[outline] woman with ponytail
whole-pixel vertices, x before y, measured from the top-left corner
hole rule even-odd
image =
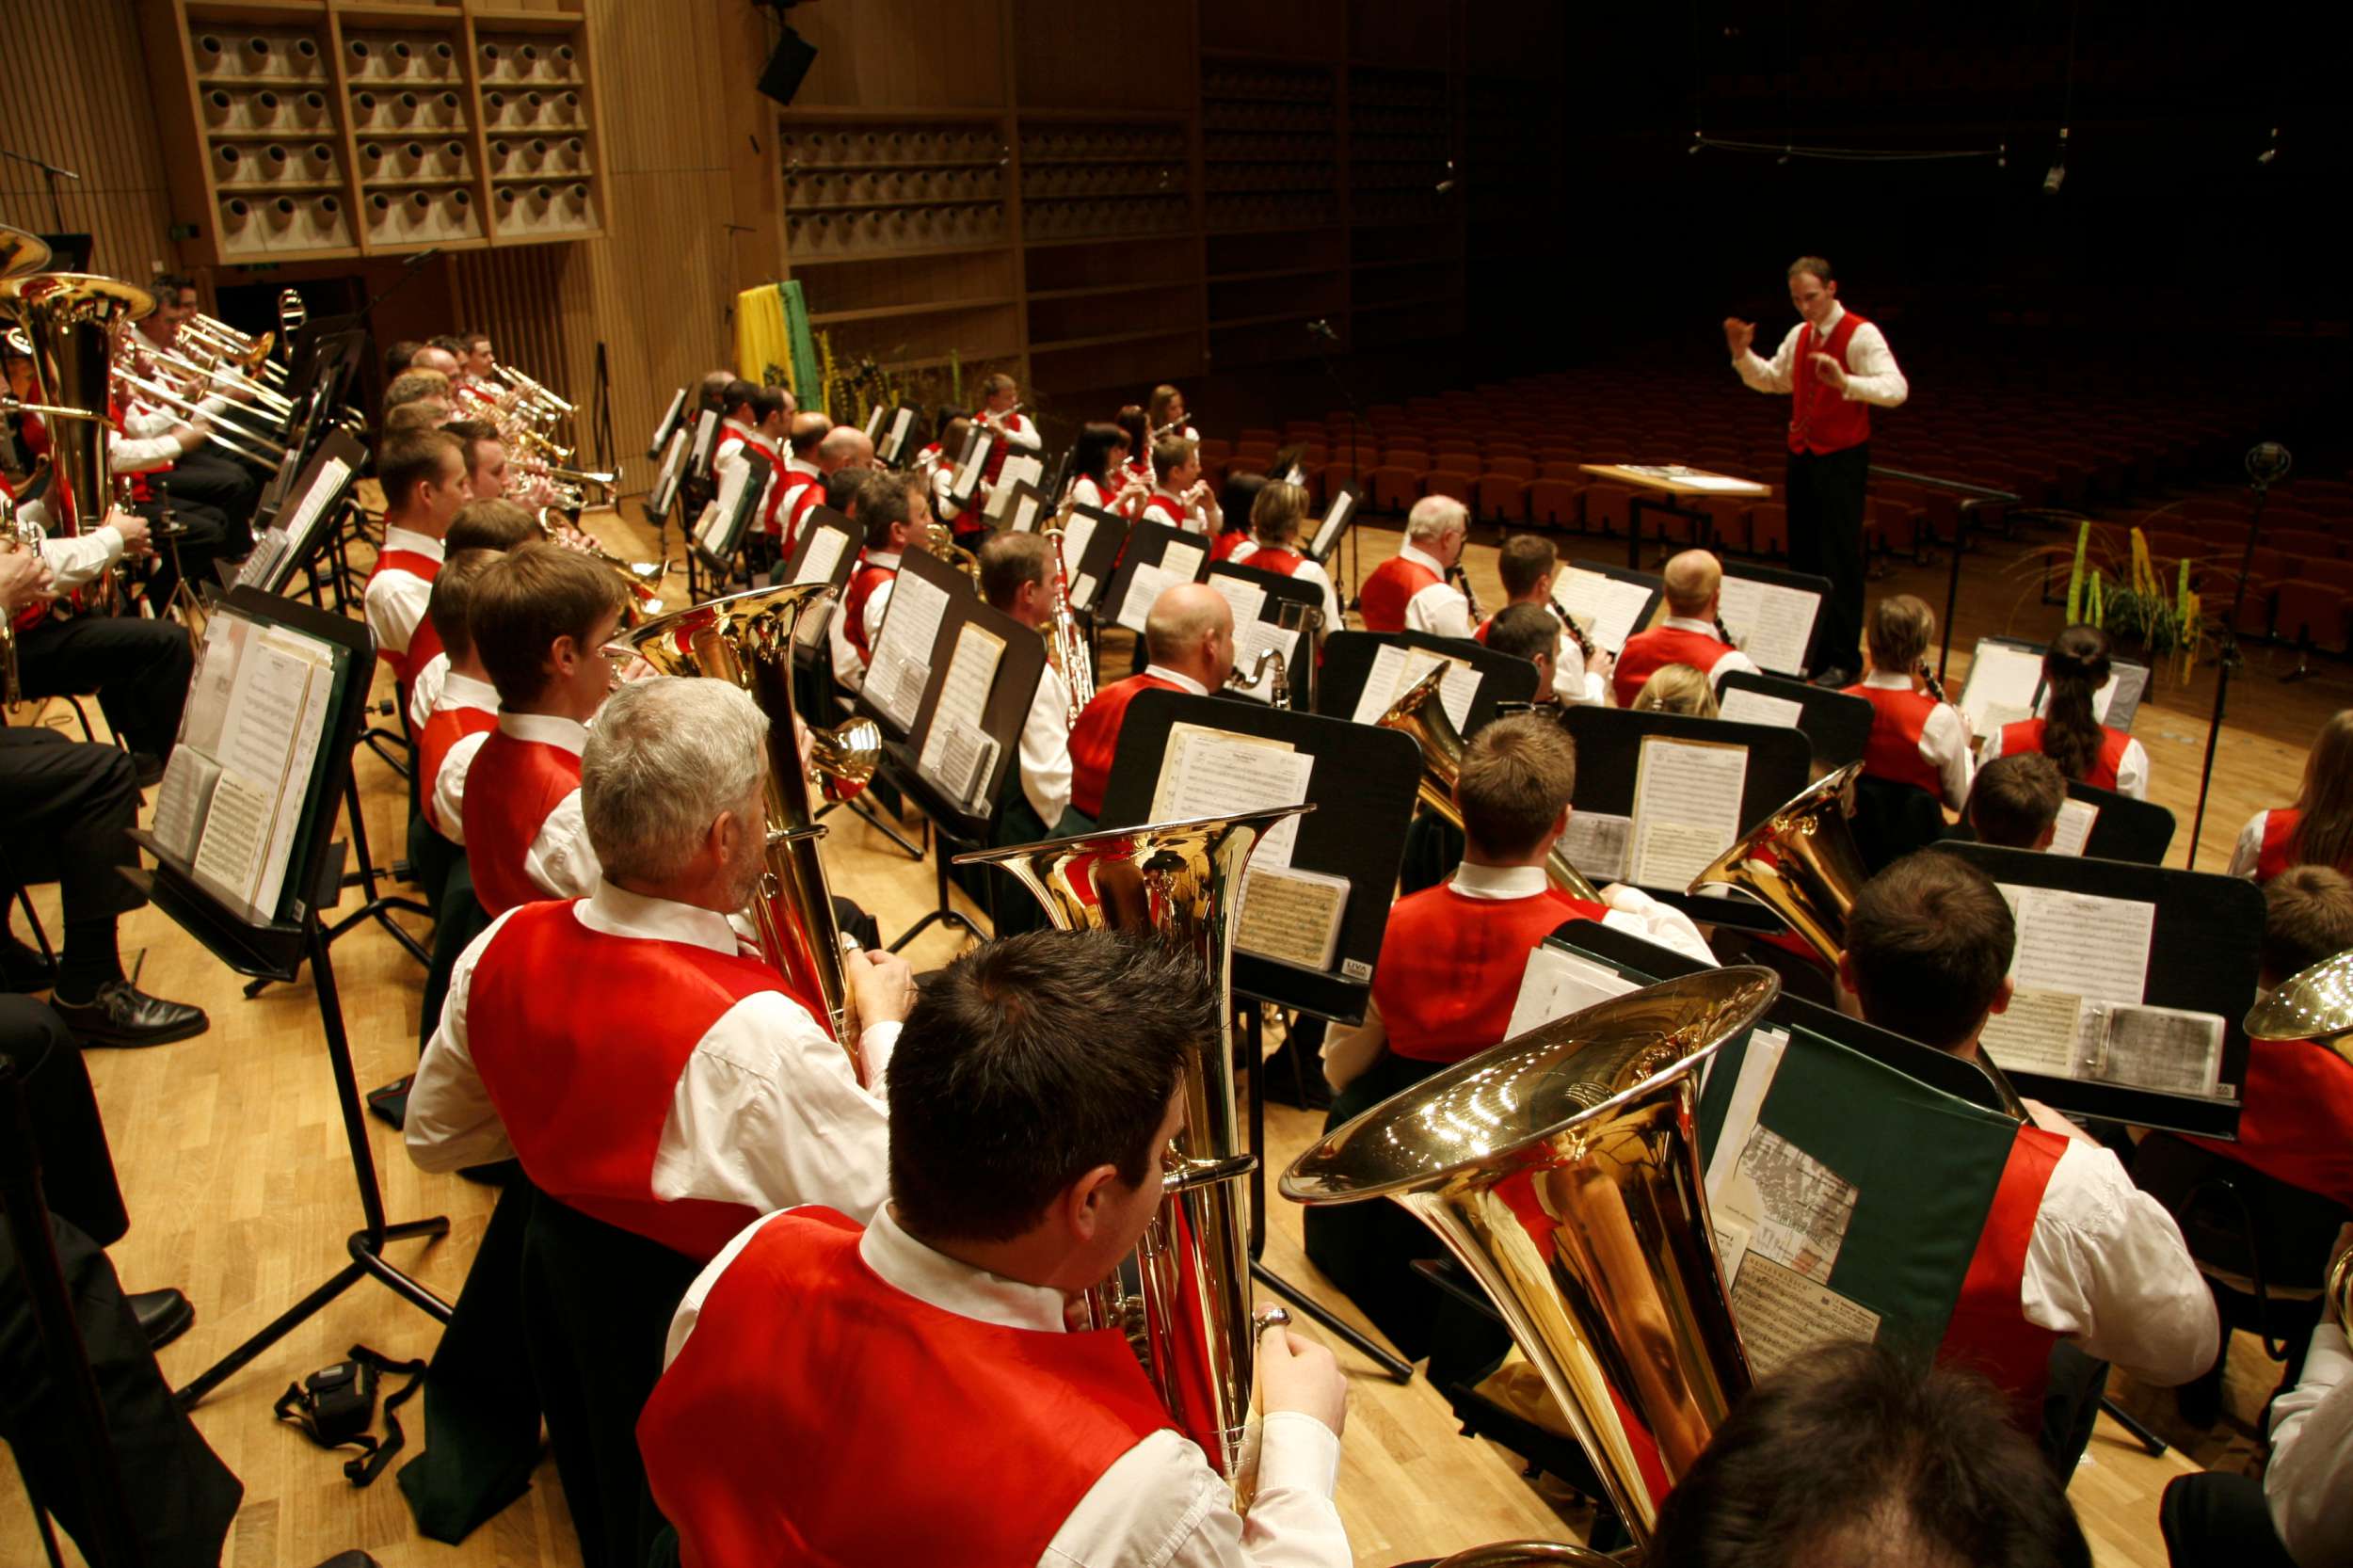
[[[2241,831],[2229,871],[2263,884],[2296,865],[2320,865],[2353,875],[2353,710],[2341,710],[2325,723],[2310,748],[2299,792],[2293,807],[2258,811]]]
[[[2005,725],[1988,737],[1981,760],[2026,752],[2041,752],[2056,763],[2064,777],[2145,800],[2150,762],[2139,742],[2099,722],[2093,697],[2111,677],[2110,638],[2102,629],[2081,624],[2067,627],[2053,640],[2044,657],[2045,696],[2042,717]]]

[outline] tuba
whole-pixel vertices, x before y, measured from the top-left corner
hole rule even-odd
[[[795,735],[796,720],[791,698],[793,631],[802,607],[832,587],[818,584],[782,585],[740,593],[660,617],[628,633],[629,643],[660,674],[728,680],[752,698],[769,720],[764,793],[767,836],[766,865],[753,910],[762,954],[800,995],[821,999],[826,1023],[865,1083],[859,1046],[860,1029],[845,971],[844,950],[817,842],[826,830],[816,823]],[[822,753],[837,735],[810,728]],[[868,756],[879,756],[879,735]]]
[[[1183,1078],[1186,1124],[1175,1142],[1162,1204],[1133,1260],[1143,1287],[1139,1302],[1115,1279],[1087,1293],[1095,1327],[1141,1328],[1140,1357],[1171,1416],[1228,1479],[1244,1505],[1252,1486],[1243,1452],[1258,1326],[1283,1318],[1252,1319],[1246,1200],[1237,1184],[1257,1166],[1240,1127],[1233,1071],[1231,952],[1246,863],[1262,836],[1276,824],[1311,807],[1289,807],[1201,820],[1132,827],[956,856],[956,864],[999,864],[1031,889],[1057,928],[1144,931],[1200,960],[1217,992],[1221,1028],[1189,1055]]]
[[[1685,1476],[1752,1380],[1713,1243],[1694,1122],[1701,1068],[1718,1048],[1754,1023],[1779,996],[1779,979],[1763,968],[1724,968],[1654,985],[1543,1026],[1442,1071],[1364,1113],[1301,1157],[1281,1179],[1284,1195],[1303,1204],[1332,1204],[1392,1197],[1429,1227],[1483,1287],[1570,1423],[1637,1544],[1648,1544],[1664,1493]],[[1467,1554],[1468,1560],[1619,1562],[1580,1548],[1514,1546]],[[1644,1470],[1655,1464],[1666,1485],[1655,1493]]]
[[[1419,800],[1457,829],[1462,829],[1462,815],[1453,794],[1466,744],[1438,697],[1448,666],[1444,662],[1415,682],[1377,722],[1379,727],[1405,733],[1419,745],[1423,763],[1418,785]],[[1558,843],[1548,854],[1545,870],[1551,887],[1575,898],[1596,904],[1603,902],[1600,892],[1571,862]]]

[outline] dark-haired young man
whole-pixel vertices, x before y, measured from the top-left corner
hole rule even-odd
[[[443,432],[431,431],[387,441],[377,456],[376,469],[386,504],[384,541],[364,593],[365,616],[379,657],[392,666],[405,709],[418,672],[440,648],[425,616],[431,586],[445,552],[444,535],[469,498],[462,441]]]
[[[883,471],[868,473],[857,487],[856,519],[865,536],[858,563],[847,585],[840,610],[830,618],[828,634],[836,680],[855,693],[862,688],[904,552],[913,545],[932,520],[924,482],[915,474]]]
[[[689,1289],[669,1332],[666,1369],[637,1426],[652,1493],[693,1562],[988,1563],[1349,1564],[1352,1554],[1332,1499],[1346,1388],[1329,1352],[1279,1328],[1258,1339],[1263,1434],[1257,1496],[1245,1519],[1200,1448],[1173,1427],[1120,1332],[1067,1330],[1071,1298],[1104,1278],[1137,1243],[1161,1197],[1161,1152],[1182,1126],[1186,1058],[1217,1038],[1215,1000],[1196,963],[1154,942],[1102,933],[1036,932],[977,948],[923,984],[888,1070],[890,1200],[866,1221],[815,1208],[763,1218],[728,1244]],[[866,1416],[844,1421],[840,1391],[857,1390]]]
[[[1479,640],[1493,651],[1527,660],[1537,667],[1538,680],[1533,701],[1540,705],[1556,704],[1563,700],[1558,684],[1556,660],[1561,645],[1560,624],[1548,610],[1531,603],[1510,603],[1480,625]]]
[[[2054,840],[2058,814],[2067,797],[2066,783],[2056,763],[2040,752],[2029,752],[1996,758],[1977,770],[1967,799],[1964,819],[1979,842],[2035,851],[2048,850]]]
[[[1544,692],[1563,704],[1608,704],[1611,699],[1612,656],[1597,647],[1590,659],[1555,613],[1551,600],[1558,568],[1558,553],[1551,541],[1538,535],[1523,534],[1508,536],[1498,552],[1497,567],[1507,599],[1505,608],[1481,623],[1472,635],[1482,644],[1490,644],[1490,630],[1500,614],[1525,605],[1540,609],[1554,622],[1555,641]]]
[[[2052,1352],[2063,1340],[2091,1358],[2122,1366],[2138,1381],[2166,1386],[2188,1382],[2212,1363],[2219,1344],[2216,1305],[2169,1213],[2134,1186],[2116,1157],[2049,1109],[2029,1103],[2032,1120],[2021,1125],[1939,1358],[1984,1372],[2011,1398],[2013,1419],[2027,1432],[2040,1428]],[[1845,997],[1874,1025],[1974,1061],[1987,1018],[2009,1005],[2015,923],[2010,907],[1987,874],[1956,856],[1930,850],[1898,859],[1865,885],[1850,913],[1839,971]]]

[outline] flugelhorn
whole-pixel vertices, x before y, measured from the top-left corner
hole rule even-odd
[[[543,507],[535,516],[542,536],[568,549],[575,550],[622,577],[631,596],[628,611],[632,626],[662,613],[662,602],[658,595],[659,585],[671,569],[669,561],[631,562],[611,553],[587,536],[575,530],[576,538],[568,537],[548,518],[548,509]]]
[[[917,536],[916,548],[949,565],[968,579],[977,592],[979,588],[979,566],[975,552],[954,542],[952,533],[946,525],[934,520],[922,525]]]
[[[1199,960],[1217,993],[1220,1029],[1188,1054],[1180,1091],[1186,1110],[1160,1211],[1133,1258],[1143,1287],[1139,1304],[1113,1283],[1087,1294],[1095,1326],[1141,1329],[1144,1366],[1176,1422],[1236,1487],[1239,1507],[1246,1504],[1252,1484],[1243,1455],[1259,1320],[1252,1318],[1246,1199],[1236,1184],[1256,1166],[1240,1127],[1233,1074],[1231,954],[1247,861],[1264,834],[1280,822],[1313,808],[1300,806],[1128,828],[956,856],[956,864],[1000,864],[1040,900],[1056,928],[1144,931]]]
[[[2353,1063],[2353,950],[2298,971],[2256,1002],[2242,1021],[2244,1030],[2252,1039],[2309,1041],[2327,1046]]]
[[[1418,680],[1377,720],[1379,727],[1408,734],[1420,749],[1423,763],[1417,789],[1420,802],[1460,831],[1464,823],[1454,793],[1466,744],[1440,700],[1440,688],[1450,665],[1443,661]],[[1589,904],[1604,903],[1598,889],[1572,863],[1557,842],[1546,857],[1545,872],[1552,888]]]
[[[1700,1069],[1716,1050],[1756,1022],[1780,995],[1777,976],[1759,967],[1712,969],[1639,990],[1536,1029],[1437,1073],[1353,1120],[1297,1160],[1280,1181],[1285,1196],[1310,1205],[1392,1198],[1427,1225],[1484,1288],[1568,1421],[1638,1546],[1648,1544],[1665,1491],[1685,1477],[1752,1380],[1713,1241],[1695,1128]],[[1577,1560],[1614,1565],[1622,1560],[1591,1554]]]

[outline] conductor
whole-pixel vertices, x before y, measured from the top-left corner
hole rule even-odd
[[[1728,316],[1722,324],[1734,368],[1745,384],[1761,392],[1792,394],[1786,492],[1791,568],[1828,577],[1833,586],[1818,621],[1810,665],[1817,684],[1841,688],[1852,681],[1862,638],[1865,588],[1863,533],[1871,405],[1895,408],[1907,399],[1909,388],[1879,327],[1841,305],[1832,265],[1823,258],[1808,256],[1792,263],[1787,273],[1790,300],[1803,319],[1789,330],[1769,360],[1752,351],[1754,324]]]

